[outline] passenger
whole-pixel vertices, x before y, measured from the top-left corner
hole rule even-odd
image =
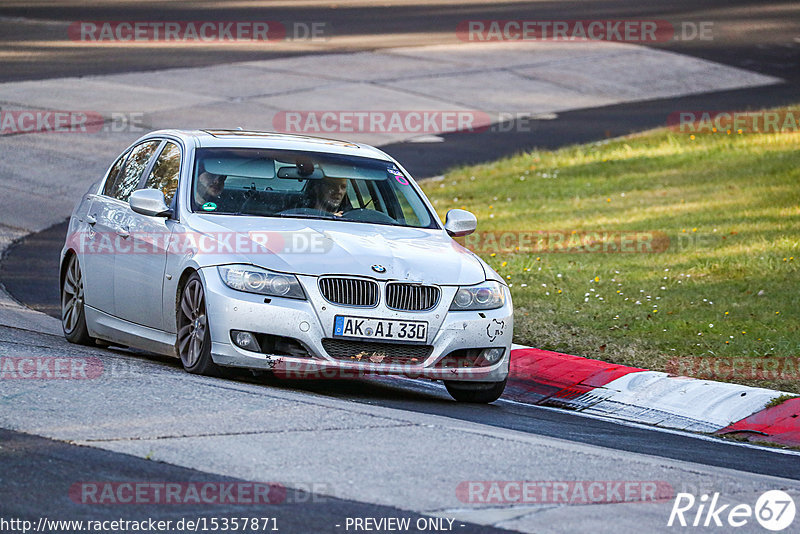
[[[227,176],[205,171],[198,175],[194,193],[194,200],[196,204],[196,208],[200,208],[209,211],[215,211],[220,202],[224,190],[224,186]],[[206,205],[214,204],[213,209],[206,209]]]

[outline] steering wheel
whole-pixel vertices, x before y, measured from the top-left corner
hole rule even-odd
[[[382,212],[374,210],[362,208],[358,208],[345,212],[342,217],[343,219],[364,222],[382,223],[397,224],[396,220]]]

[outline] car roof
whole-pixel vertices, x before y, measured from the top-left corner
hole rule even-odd
[[[193,143],[198,148],[216,147],[235,148],[259,148],[295,150],[332,153],[365,157],[391,161],[390,157],[382,151],[369,145],[339,140],[274,132],[239,130],[212,129],[184,130],[169,129],[150,132],[145,137],[169,135],[180,138],[186,142]]]

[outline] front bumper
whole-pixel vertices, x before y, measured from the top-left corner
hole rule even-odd
[[[508,376],[513,324],[513,310],[508,292],[505,306],[495,310],[450,312],[448,310],[457,287],[442,287],[442,296],[437,307],[429,312],[400,312],[388,309],[381,302],[377,307],[368,309],[338,306],[323,299],[317,287],[317,277],[298,276],[309,300],[269,297],[267,303],[264,296],[237,291],[229,288],[222,282],[215,267],[200,270],[206,291],[206,303],[212,342],[212,358],[215,363],[224,366],[271,370],[288,378],[351,378],[372,374],[398,375],[416,378],[495,382],[504,380]],[[434,346],[431,354],[420,364],[383,364],[334,359],[323,349],[322,338],[332,338],[333,324],[335,315],[369,316],[377,318],[429,322],[427,344]],[[308,358],[266,354],[244,350],[233,344],[230,337],[231,329],[294,338],[310,350]],[[434,366],[453,351],[460,349],[488,348],[502,347],[506,351],[498,363],[485,367],[440,368]]]

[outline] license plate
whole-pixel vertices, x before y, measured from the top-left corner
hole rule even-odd
[[[360,339],[423,343],[427,340],[427,322],[378,319],[344,316],[335,316],[333,337]]]

